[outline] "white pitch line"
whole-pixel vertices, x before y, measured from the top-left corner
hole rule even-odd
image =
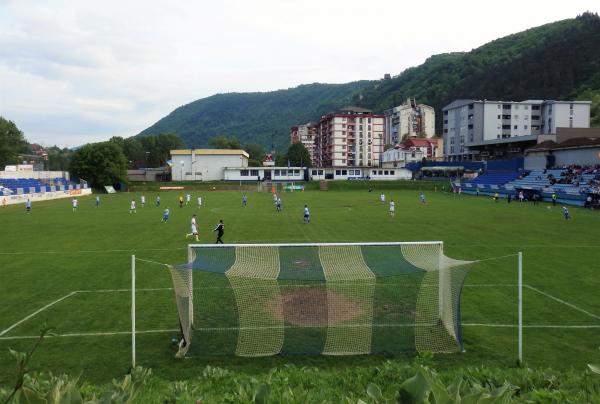
[[[6,329],[1,332],[0,333],[0,338],[14,328],[33,317],[41,312],[54,305],[72,296],[78,292],[74,291],[46,305],[34,312],[24,318]]]
[[[595,329],[600,328],[600,325],[523,325],[523,328],[535,328],[558,329]],[[486,327],[509,328],[516,328],[519,326],[516,324],[496,324],[474,323],[463,323],[462,326],[473,327]]]
[[[115,331],[113,332],[93,332],[71,333],[45,336],[45,338],[58,338],[81,337],[113,336],[126,335],[131,335],[131,331]],[[523,328],[536,329],[599,329],[600,325],[524,325]],[[251,330],[270,329],[275,328],[280,329],[280,327],[225,327],[221,328],[201,328],[193,330],[195,331],[223,331],[244,330],[253,329]],[[515,324],[496,324],[474,323],[463,323],[462,326],[473,327],[515,328],[519,326]],[[152,334],[159,333],[180,332],[180,329],[159,329],[155,330],[144,330],[136,331],[136,334]],[[39,335],[32,335],[28,336],[16,336],[0,337],[0,341],[5,340],[35,339],[39,338]],[[374,327],[414,327],[416,324],[375,324]],[[307,327],[294,326],[290,327],[284,327],[285,329],[294,328],[305,328]],[[353,325],[350,327],[358,327],[369,326],[368,325]],[[431,324],[426,324],[426,326],[431,326]]]
[[[573,304],[567,302],[561,299],[551,295],[536,288],[529,285],[524,284],[523,286],[537,292],[538,293],[544,296],[556,301],[573,309],[580,312],[585,314],[593,318],[600,320],[600,316],[596,315],[577,306]]]
[[[71,337],[104,336],[131,335],[131,331],[117,331],[113,332],[94,332],[74,333],[47,335],[43,338],[54,338]],[[136,334],[146,334],[159,333],[176,332],[180,332],[180,329],[159,329],[157,330],[144,330],[136,331]],[[35,339],[39,338],[39,335],[33,335],[31,336],[16,336],[0,337],[0,340],[7,340],[30,339]]]

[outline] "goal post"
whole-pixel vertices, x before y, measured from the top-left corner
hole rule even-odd
[[[188,246],[188,263],[170,267],[179,314],[182,336],[177,356],[182,357],[193,351],[199,355],[226,354],[244,356],[265,356],[279,354],[313,354],[336,355],[386,353],[409,351],[462,352],[460,313],[460,292],[471,261],[454,260],[444,255],[442,241],[423,242],[343,243],[234,244],[192,244]]]

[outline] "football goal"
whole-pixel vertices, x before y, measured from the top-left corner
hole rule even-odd
[[[216,355],[235,355],[248,357],[290,354],[350,355],[412,351],[455,352],[462,350],[460,314],[460,292],[471,262],[451,259],[444,255],[442,242],[393,242],[386,243],[243,244],[233,245],[188,245],[188,264],[170,267],[178,310],[182,337],[177,356]]]

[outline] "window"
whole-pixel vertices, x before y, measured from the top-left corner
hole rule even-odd
[[[529,108],[528,104],[527,106],[526,104],[524,107],[525,110],[528,110]]]
[[[383,175],[383,170],[379,170],[378,173],[379,175]]]
[[[347,170],[342,170],[342,174],[343,176],[347,176],[348,172],[347,174]]]
[[[529,116],[527,115],[525,115],[524,118],[525,121],[529,120]]]
[[[287,170],[287,175],[290,176],[294,175],[294,170],[289,170],[291,169]]]
[[[514,125],[514,128],[515,130],[518,129],[518,125]]]
[[[394,170],[390,170],[390,175],[395,175],[395,171]]]
[[[247,176],[249,175],[249,171],[247,170],[241,170],[240,173],[241,176]]]
[[[509,125],[502,125],[502,129],[505,130],[510,130],[511,126]]]
[[[533,105],[532,108],[532,110],[538,110],[538,111],[540,110],[540,106],[538,105]]]
[[[372,174],[375,175],[377,174],[377,171],[376,170],[372,170]]]
[[[510,120],[511,119],[511,115],[502,115],[502,119]]]
[[[317,175],[317,170],[312,170],[311,174],[314,176],[315,175]]]
[[[355,171],[355,175],[361,175],[361,171],[358,169],[356,170]]]
[[[540,119],[540,115],[532,115],[531,118],[533,120],[538,120]]]
[[[347,162],[346,158],[345,160],[344,158],[342,161],[343,164],[346,164]]]
[[[498,105],[498,109],[501,109],[501,105],[499,103]]]
[[[389,171],[387,170],[385,170],[384,173],[384,175],[389,175]]]
[[[318,170],[318,175],[323,175],[323,170]]]
[[[502,109],[505,110],[509,110],[511,109],[511,105],[509,104],[503,104]]]
[[[336,175],[339,176],[341,175],[341,170],[336,170]]]
[[[342,152],[342,156],[346,157],[344,156],[346,156],[346,152]]]
[[[519,118],[519,115],[513,115],[515,116],[512,118],[517,119]]]
[[[524,125],[524,129],[527,130],[528,129],[528,125]]]
[[[253,176],[258,176],[259,174],[259,170],[250,170],[250,175]]]
[[[293,174],[297,176],[300,174],[300,170],[293,170]]]
[[[514,109],[519,109],[519,105],[514,105]]]

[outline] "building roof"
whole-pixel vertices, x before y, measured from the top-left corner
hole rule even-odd
[[[242,155],[249,158],[249,154],[245,151],[240,149],[194,149],[194,154],[197,155]],[[170,153],[172,155],[192,155],[192,149],[181,149],[179,150],[171,150]]]
[[[432,145],[437,145],[438,141],[437,139],[429,138],[410,138],[401,143],[406,147],[428,147]]]
[[[596,147],[600,147],[600,138],[577,137],[579,138],[574,138],[568,139],[558,144],[552,141],[548,140],[541,143],[533,147],[526,150],[526,152],[548,151],[550,150],[573,149],[581,148]]]
[[[545,151],[553,149],[557,144],[557,143],[551,140],[546,140],[526,150],[528,152],[532,152]]]

